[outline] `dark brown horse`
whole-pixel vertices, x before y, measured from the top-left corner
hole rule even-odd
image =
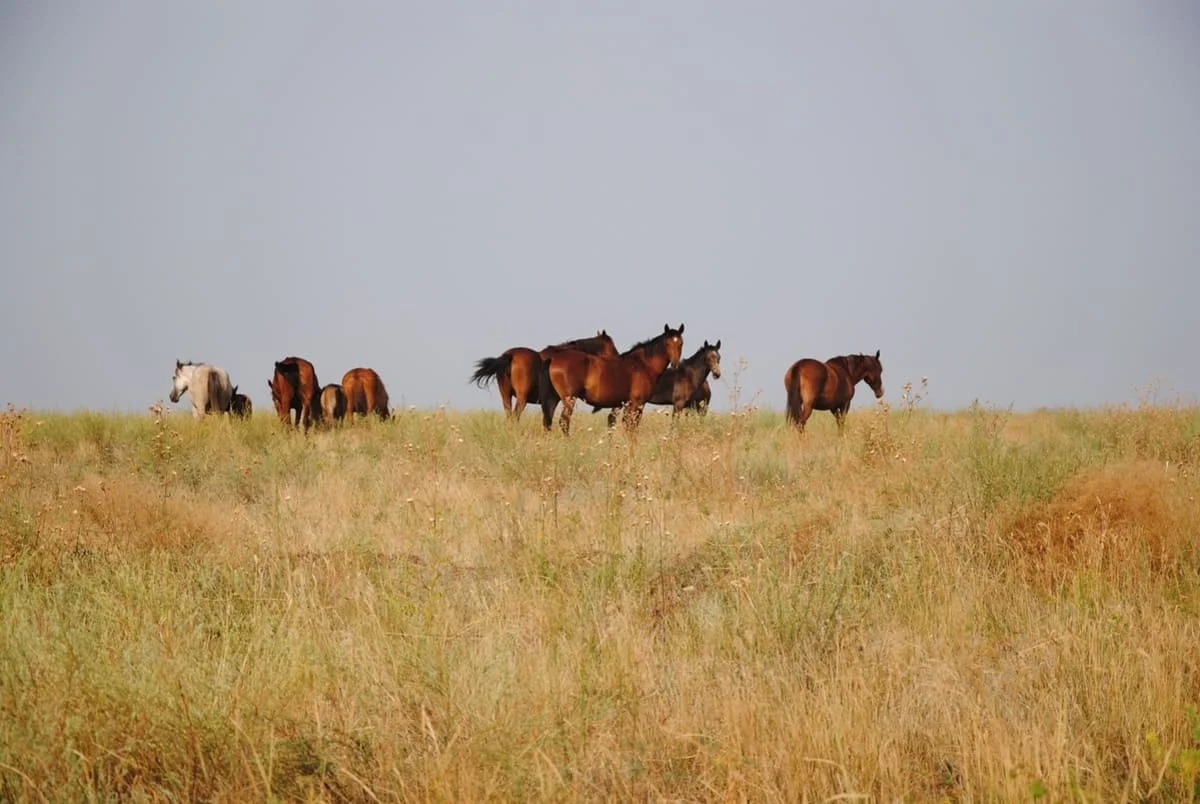
[[[668,369],[658,377],[648,403],[656,405],[671,405],[673,418],[686,409],[691,409],[704,413],[712,394],[706,378],[711,371],[714,378],[720,378],[720,340],[711,345],[706,340],[701,348],[690,357],[682,361],[678,368]],[[616,421],[617,410],[613,409],[608,418],[608,426],[613,426]],[[593,406],[593,412],[601,410],[602,406]]]
[[[879,399],[883,396],[882,367],[878,349],[874,356],[860,354],[835,357],[823,362],[812,359],[800,359],[787,370],[784,381],[787,392],[787,420],[796,424],[802,433],[813,410],[830,410],[837,421],[839,435],[843,432],[845,419],[858,382],[865,380]]]
[[[706,408],[711,396],[707,378],[710,372],[714,378],[720,379],[720,339],[714,344],[709,344],[706,340],[701,348],[694,354],[682,362],[678,368],[666,371],[659,377],[649,401],[650,404],[673,406],[673,418],[686,408],[700,409],[699,405],[701,398]]]
[[[236,385],[232,387],[230,410],[233,415],[240,418],[251,418],[253,410],[252,400],[246,395],[238,392],[238,388]]]
[[[332,426],[344,419],[346,412],[346,398],[342,385],[332,383],[324,386],[320,393],[320,406],[323,420],[327,425]]]
[[[539,377],[543,362],[547,356],[556,352],[574,350],[616,358],[618,352],[611,338],[603,328],[595,336],[573,340],[546,347],[539,352],[523,347],[515,347],[507,350],[498,357],[483,358],[476,363],[476,371],[470,379],[483,389],[492,378],[496,379],[505,413],[512,421],[518,421],[526,405],[539,403]]]
[[[349,371],[343,376],[341,384],[346,398],[346,413],[347,421],[352,421],[355,413],[366,414],[375,413],[382,419],[387,419],[389,415],[388,404],[389,400],[387,391],[380,377],[372,368],[356,368]]]
[[[275,409],[281,420],[291,424],[291,411],[297,411],[296,426],[302,426],[306,430],[320,414],[318,395],[320,386],[312,364],[305,359],[292,356],[276,362],[273,379],[268,381]]]
[[[637,426],[643,409],[652,394],[656,381],[665,369],[679,364],[682,348],[684,326],[682,322],[676,330],[665,324],[663,332],[654,338],[637,344],[617,357],[599,356],[576,350],[567,350],[551,354],[543,362],[539,388],[544,427],[549,431],[558,401],[564,402],[560,423],[564,434],[568,434],[576,397],[597,408],[625,408],[624,424],[631,431]]]

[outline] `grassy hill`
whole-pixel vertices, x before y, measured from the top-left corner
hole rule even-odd
[[[581,412],[570,439],[542,435],[534,416],[511,428],[498,412],[403,411],[395,419],[300,436],[261,412],[253,421],[11,411],[0,422],[0,799],[430,800],[647,798],[792,800],[866,796],[875,799],[1187,799],[1200,795],[1200,410],[1175,406],[1014,414],[981,408],[949,413],[859,405],[839,439],[830,416],[817,413],[802,440],[775,414],[750,410],[679,421],[649,414],[635,442]]]

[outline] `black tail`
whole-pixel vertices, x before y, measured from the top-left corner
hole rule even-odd
[[[551,359],[542,361],[539,371],[539,398],[543,411],[543,422],[545,430],[549,431],[552,425],[554,412],[560,400],[557,392],[550,378]]]
[[[476,364],[476,371],[469,380],[481,388],[486,388],[492,379],[497,378],[508,373],[511,367],[512,356],[507,354],[499,357],[490,357],[479,360]]]

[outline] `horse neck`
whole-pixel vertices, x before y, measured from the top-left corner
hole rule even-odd
[[[841,358],[845,367],[847,373],[852,384],[855,385],[865,379],[867,372],[867,367],[866,362],[861,356],[855,355],[848,355]]]
[[[705,352],[702,351],[683,361],[681,368],[682,372],[691,380],[693,384],[698,385],[703,381],[709,372],[709,367]]]
[[[639,359],[655,377],[662,374],[666,369],[669,359],[664,345],[655,341],[633,348],[624,357]]]

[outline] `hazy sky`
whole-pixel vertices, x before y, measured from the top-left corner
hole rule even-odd
[[[219,364],[265,409],[272,361],[294,353],[312,360],[323,383],[360,364],[379,370],[396,404],[499,408],[498,394],[467,384],[475,360],[517,345],[538,346],[607,328],[621,348],[685,321],[685,353],[720,337],[727,380],[714,388],[714,407],[724,408],[739,356],[745,397],[781,409],[783,372],[794,359],[882,349],[888,398],[896,401],[903,381],[929,376],[931,404],[1095,405],[1136,399],[1134,388],[1156,381],[1170,394],[1200,395],[1196,306],[1200,293],[1200,8],[1193,3],[1082,0],[802,3],[600,2],[70,2],[7,0],[0,14],[0,400],[36,408],[140,409],[167,394],[176,357]]]

